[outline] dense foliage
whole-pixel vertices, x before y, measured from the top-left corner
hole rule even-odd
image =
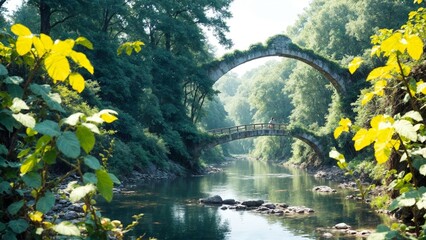
[[[425,184],[426,164],[424,152],[425,128],[425,113],[423,109],[425,102],[425,92],[424,73],[420,69],[424,68],[424,54],[425,28],[424,21],[426,14],[425,8],[420,8],[416,11],[410,12],[408,22],[398,30],[386,29],[381,29],[378,34],[372,36],[373,47],[370,55],[375,58],[380,58],[385,62],[383,66],[375,67],[368,75],[366,80],[372,83],[372,87],[363,92],[361,98],[361,105],[365,106],[377,98],[382,98],[391,103],[390,108],[380,113],[371,114],[369,126],[355,126],[349,118],[342,118],[334,132],[335,139],[345,132],[354,131],[353,139],[355,150],[359,151],[365,148],[372,148],[377,165],[388,163],[389,169],[384,175],[392,181],[387,184],[389,191],[394,191],[396,197],[389,206],[390,211],[399,211],[403,222],[389,227],[381,225],[373,236],[379,239],[408,238],[424,238],[426,234],[426,188]],[[344,155],[335,150],[330,152],[330,156],[336,159],[339,167],[352,174]],[[349,65],[349,69],[352,73],[356,71],[362,63],[361,57],[356,57]],[[382,177],[382,180],[385,184],[388,179]]]
[[[88,86],[81,94],[88,106],[113,109],[120,115],[120,119],[111,125],[115,132],[115,152],[111,155],[110,164],[112,170],[118,174],[134,170],[141,171],[158,168],[181,175],[186,168],[195,171],[199,169],[199,160],[193,157],[191,146],[201,140],[195,125],[203,115],[203,107],[208,99],[212,99],[215,93],[212,88],[212,83],[199,66],[211,60],[213,55],[205,37],[205,29],[210,30],[224,46],[229,47],[233,43],[224,36],[228,29],[225,21],[231,16],[229,10],[230,0],[202,1],[195,3],[188,1],[113,0],[99,1],[64,1],[28,0],[11,17],[13,22],[21,23],[55,37],[76,38],[82,34],[94,44],[94,50],[87,53],[96,71],[89,77]],[[123,42],[139,40],[145,43],[143,53],[125,56],[126,50],[117,56],[117,49]],[[108,144],[110,137],[106,136],[100,140],[104,145]]]
[[[99,111],[87,108],[85,112],[68,112],[62,102],[62,98],[68,92],[61,84],[66,83],[76,92],[81,93],[85,87],[83,72],[94,73],[94,68],[84,53],[75,50],[79,45],[92,49],[92,43],[83,37],[54,41],[46,34],[35,35],[26,27],[20,24],[15,24],[10,28],[15,36],[4,33],[0,36],[4,43],[0,43],[0,97],[1,101],[0,116],[0,164],[1,168],[0,175],[1,180],[0,189],[2,196],[0,203],[0,233],[3,239],[49,239],[58,235],[102,239],[110,237],[123,238],[123,234],[131,229],[142,215],[135,216],[136,221],[127,228],[123,227],[120,221],[112,221],[104,217],[96,207],[94,198],[98,193],[107,201],[111,201],[113,196],[113,185],[121,183],[116,176],[107,171],[108,149],[99,155],[94,149],[96,144],[96,135],[105,131],[99,126],[103,123],[111,123],[117,120],[117,112],[107,109]],[[66,199],[72,203],[83,202],[84,216],[75,223],[68,221],[56,221],[52,211],[58,198]],[[140,51],[139,43],[127,43],[133,46],[135,50]],[[70,176],[76,176],[79,181],[70,181]],[[58,189],[62,184],[67,184],[66,188]],[[62,169],[58,172],[59,163],[62,163]]]

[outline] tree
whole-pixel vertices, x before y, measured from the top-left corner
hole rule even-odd
[[[364,106],[378,98],[384,98],[388,100],[391,114],[373,114],[370,118],[369,126],[355,126],[349,118],[342,118],[334,132],[335,139],[349,132],[354,131],[353,141],[355,150],[359,151],[365,148],[371,148],[377,165],[388,164],[389,171],[385,173],[382,180],[384,184],[389,183],[388,188],[397,194],[388,207],[390,211],[398,210],[403,218],[404,223],[397,224],[391,228],[384,226],[378,226],[377,231],[373,236],[378,239],[393,238],[410,239],[412,234],[418,239],[425,238],[426,189],[424,180],[426,175],[426,162],[423,154],[424,146],[424,134],[425,112],[419,107],[425,104],[425,91],[424,74],[419,70],[424,68],[424,43],[426,35],[424,33],[424,19],[426,15],[424,8],[420,8],[416,11],[410,12],[408,22],[397,30],[381,29],[378,34],[372,36],[372,57],[384,58],[385,66],[379,66],[371,70],[366,79],[372,86],[362,92],[359,102]],[[336,150],[332,150],[329,156],[337,160],[338,166],[349,174],[353,175],[353,171],[346,162],[345,156]],[[362,63],[361,57],[355,57],[348,67],[352,73],[356,71]],[[362,187],[360,193],[365,197]],[[420,3],[423,1],[414,1]]]
[[[99,125],[103,123],[111,123],[117,119],[115,110],[105,109],[88,116],[84,112],[68,113],[61,103],[61,92],[54,92],[60,88],[55,85],[65,84],[81,94],[85,87],[85,80],[81,74],[84,70],[93,75],[93,66],[84,53],[75,50],[76,44],[92,49],[92,43],[84,38],[70,39],[53,41],[47,34],[34,35],[27,27],[16,23],[11,29],[16,38],[4,33],[2,37],[7,38],[7,44],[1,44],[2,48],[0,55],[0,97],[2,103],[0,113],[0,173],[2,198],[0,202],[1,214],[1,237],[7,239],[26,239],[60,237],[78,237],[83,236],[88,238],[107,239],[108,234],[122,239],[125,230],[119,221],[111,221],[103,216],[93,204],[93,198],[98,194],[108,201],[112,200],[114,183],[120,183],[116,176],[107,172],[106,163],[108,157],[98,160],[95,154],[96,135],[101,133]],[[77,225],[68,221],[49,222],[45,216],[52,209],[59,193],[73,203],[81,201],[84,205],[84,218]],[[55,168],[59,161],[68,167],[64,174],[57,172],[54,176]],[[79,175],[79,181],[67,182],[71,174]],[[58,191],[59,185],[65,182],[69,185],[62,193]],[[135,216],[136,222],[129,229],[133,227],[141,216]]]

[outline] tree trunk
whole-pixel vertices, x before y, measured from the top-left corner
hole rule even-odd
[[[51,27],[50,23],[51,13],[51,7],[43,0],[41,0],[40,3],[39,7],[40,15],[40,33],[43,33],[47,35],[50,35]]]

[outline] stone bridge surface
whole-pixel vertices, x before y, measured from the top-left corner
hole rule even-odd
[[[291,42],[291,39],[283,35],[277,35],[272,38],[264,45],[254,45],[248,50],[243,52],[237,51],[230,55],[225,55],[222,60],[213,62],[206,67],[210,78],[212,81],[216,81],[229,71],[238,66],[249,61],[264,57],[275,56],[285,57],[299,60],[311,66],[317,70],[327,78],[335,88],[340,95],[345,94],[348,88],[347,86],[350,80],[350,76],[348,70],[335,62],[328,60],[321,56],[316,54],[310,50],[304,49]]]
[[[261,136],[287,136],[296,138],[304,142],[313,148],[313,149],[319,157],[323,159],[325,155],[326,151],[325,147],[321,143],[321,138],[305,130],[298,129],[294,128],[288,128],[288,125],[284,124],[275,124],[271,125],[267,123],[260,123],[256,124],[253,124],[238,126],[227,128],[209,130],[208,132],[214,136],[211,141],[204,146],[204,148],[211,148],[217,145],[237,140],[242,139]]]

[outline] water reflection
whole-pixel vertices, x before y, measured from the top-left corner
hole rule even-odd
[[[141,224],[136,228],[135,235],[146,233],[146,236],[161,239],[229,239],[317,239],[316,227],[330,227],[340,222],[345,222],[355,228],[362,228],[374,226],[380,223],[380,218],[376,215],[363,204],[343,199],[348,193],[340,191],[335,194],[320,194],[312,191],[313,186],[322,185],[336,186],[325,180],[318,180],[307,174],[296,169],[288,169],[256,161],[238,160],[227,167],[225,172],[202,177],[185,178],[139,185],[134,194],[128,195],[115,195],[112,203],[101,206],[112,219],[119,219],[124,223],[128,223],[132,220],[131,216],[138,213],[144,213]],[[256,213],[231,210],[221,210],[216,206],[205,206],[198,204],[198,199],[213,195],[220,195],[224,199],[234,199],[239,200],[260,199],[274,203],[285,203],[295,206],[305,206],[316,210],[312,215],[280,216],[263,215]]]

